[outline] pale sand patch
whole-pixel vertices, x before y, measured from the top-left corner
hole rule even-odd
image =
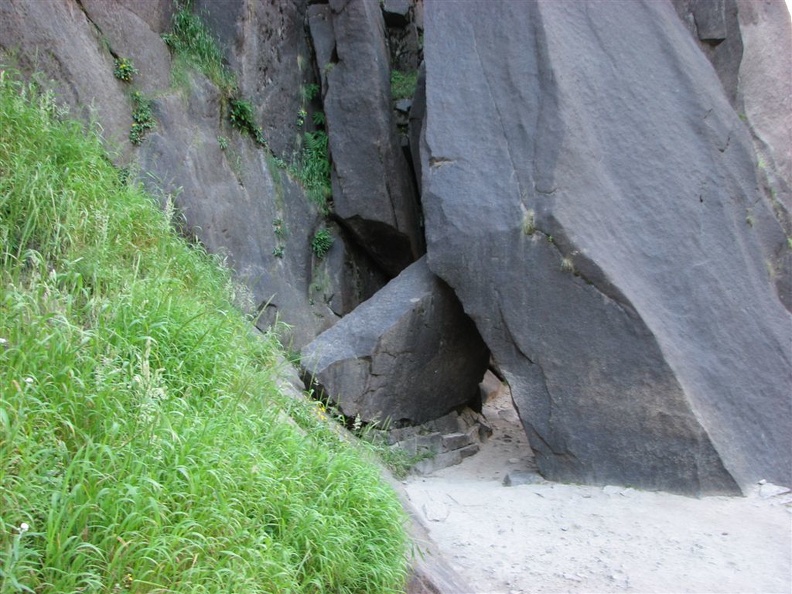
[[[709,497],[699,499],[613,487],[577,486],[546,482],[506,487],[501,482],[509,471],[531,472],[533,464],[526,441],[507,393],[499,393],[486,404],[484,414],[493,423],[494,434],[479,453],[460,464],[424,477],[412,477],[404,484],[411,501],[419,511],[431,537],[453,568],[479,593],[603,593],[618,592],[665,593],[744,592],[789,594],[792,590],[792,501],[790,494],[761,497],[759,493],[747,498]]]

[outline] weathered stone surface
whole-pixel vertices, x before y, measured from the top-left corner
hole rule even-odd
[[[758,174],[762,188],[774,206],[775,213],[788,237],[792,237],[792,152],[789,148],[792,137],[792,21],[784,0],[725,0],[724,9],[726,38],[716,44],[700,41],[699,46],[712,63],[732,104],[751,132],[757,154]],[[792,250],[767,254],[768,266],[774,270],[777,290],[788,310],[792,311]],[[708,8],[705,1],[672,0],[678,13],[697,40],[701,37],[697,24],[702,10],[706,12],[718,7],[721,3],[712,3]]]
[[[699,39],[706,42],[719,42],[725,39],[727,34],[726,15],[726,0],[691,0],[691,6],[697,29]]]
[[[149,23],[119,1],[111,0],[81,0],[81,4],[91,22],[96,26],[114,54],[121,58],[131,58],[138,72],[134,78],[135,88],[143,92],[150,94],[170,86],[170,52],[161,40],[160,33],[151,29]]]
[[[389,420],[399,424],[419,424],[441,416],[458,406],[478,397],[478,384],[486,368],[488,353],[473,324],[464,314],[452,291],[428,270],[424,258],[409,267],[383,289],[305,347],[302,351],[302,364],[307,375],[313,378],[347,417],[359,417],[365,422]]]
[[[655,2],[603,3],[540,2],[479,4],[447,1],[426,5],[427,106],[423,190],[430,268],[452,286],[484,337],[507,380],[542,473],[548,478],[599,484],[618,483],[690,493],[733,492],[762,478],[783,484],[792,484],[792,403],[790,397],[792,325],[767,272],[767,254],[783,252],[785,237],[757,185],[750,139],[728,102],[714,72],[668,4]]]
[[[382,6],[383,15],[387,26],[386,33],[392,68],[404,72],[411,72],[417,69],[422,58],[422,51],[420,44],[419,30],[414,20],[414,0],[387,0]]]
[[[424,133],[426,104],[426,92],[425,87],[426,81],[425,64],[422,62],[419,70],[415,95],[414,95],[409,116],[409,127],[408,132],[411,156],[413,168],[417,183],[419,195],[422,195],[422,159],[421,154],[426,151],[422,147],[422,138]]]
[[[390,91],[390,69],[384,34],[384,25],[379,3],[375,0],[352,2],[334,0],[326,7],[311,7],[308,16],[322,78],[324,103],[333,168],[332,181],[335,212],[341,222],[385,272],[394,276],[423,252],[423,241],[419,222],[417,202],[408,165],[398,144],[391,112]],[[329,40],[331,30],[334,43]]]
[[[301,87],[312,80],[310,68],[310,51],[304,30],[306,0],[280,0],[276,2],[261,2],[257,0],[194,0],[194,10],[201,16],[218,39],[232,69],[238,76],[241,95],[251,102],[255,109],[257,122],[262,128],[269,145],[275,153],[288,161],[295,146],[295,138],[301,137],[302,129],[297,123],[298,112],[303,106]]]
[[[477,444],[471,444],[461,448],[439,453],[433,457],[419,461],[411,470],[417,474],[426,475],[441,469],[460,464],[464,459],[474,455],[479,452],[480,446]]]
[[[156,33],[161,34],[165,33],[170,30],[171,26],[172,18],[176,10],[176,4],[170,0],[117,0],[118,4],[136,15],[146,23],[150,29]]]
[[[545,481],[537,472],[514,470],[507,473],[503,480],[503,485],[507,487],[534,484],[539,484],[545,482]]]
[[[713,64],[728,97],[735,109],[739,108],[738,88],[740,62],[742,58],[743,45],[739,30],[737,0],[671,0],[674,6],[699,47]]]
[[[33,0],[8,0],[0,3],[0,58],[6,63],[17,67],[26,74],[39,73],[53,82],[58,99],[70,106],[72,115],[85,121],[97,120],[101,123],[106,144],[123,161],[128,161],[132,153],[127,138],[132,123],[130,103],[126,95],[124,83],[113,76],[114,63],[112,55],[103,48],[100,32],[93,26],[78,2],[41,2]]]
[[[268,162],[266,152],[256,147],[251,140],[232,130],[221,111],[219,91],[201,75],[195,74],[185,97],[178,91],[163,94],[156,103],[157,126],[140,148],[141,167],[147,174],[141,179],[154,191],[170,195],[186,226],[210,252],[227,254],[229,264],[249,292],[248,308],[261,313],[258,324],[263,328],[277,321],[285,322],[292,327],[283,337],[288,346],[298,349],[335,322],[336,317],[323,299],[311,299],[309,288],[327,275],[311,251],[311,239],[321,225],[322,216],[294,182],[282,171]],[[223,151],[217,139],[221,135],[228,137],[229,147]]]
[[[792,151],[789,146],[792,135],[792,19],[785,3],[781,0],[762,2],[755,0],[738,0],[740,33],[744,49],[740,66],[740,81],[739,92],[746,119],[754,136],[757,149],[764,162],[764,167],[760,166],[769,177],[770,189],[784,206],[789,224],[789,213],[792,209]],[[787,231],[792,235],[792,228]]]
[[[785,3],[781,0],[762,2],[755,0],[738,0],[740,37],[744,48],[740,65],[738,92],[746,122],[751,132],[757,154],[759,174],[764,189],[770,196],[787,237],[792,237],[792,125],[792,19]],[[788,310],[792,312],[792,250],[785,250],[767,257],[775,271],[777,289]]]

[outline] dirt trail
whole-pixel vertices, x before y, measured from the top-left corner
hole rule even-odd
[[[618,592],[663,593],[744,592],[789,594],[792,590],[792,495],[770,485],[758,486],[755,494],[746,498],[710,497],[698,499],[617,487],[592,487],[550,483],[533,474],[535,468],[507,390],[499,390],[486,403],[484,413],[495,431],[479,453],[456,466],[406,481],[405,489],[443,555],[477,593],[605,593]],[[536,483],[505,487],[502,482],[506,474]]]

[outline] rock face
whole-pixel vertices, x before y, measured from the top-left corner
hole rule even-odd
[[[292,327],[283,337],[284,342],[299,348],[336,321],[336,316],[322,297],[311,299],[308,289],[325,276],[320,269],[323,264],[312,257],[311,244],[313,233],[322,226],[322,216],[304,195],[300,187],[272,163],[266,152],[255,147],[251,140],[236,133],[222,116],[219,91],[201,75],[194,74],[188,90],[162,93],[156,104],[157,126],[140,148],[140,164],[147,173],[145,182],[153,192],[169,196],[186,223],[187,229],[211,252],[224,254],[240,283],[241,306],[250,311],[259,313],[259,326],[264,329],[279,319]],[[228,148],[222,150],[217,136],[227,137]],[[323,295],[334,292],[325,288]]]
[[[276,154],[287,160],[294,147],[294,139],[303,133],[297,123],[297,114],[303,103],[303,88],[310,75],[310,50],[304,28],[306,0],[280,0],[276,2],[261,2],[257,0],[218,1],[214,0],[194,0],[194,11],[201,16],[219,41],[231,68],[238,75],[241,95],[250,100],[269,145]]]
[[[317,382],[347,417],[360,417],[364,422],[389,420],[397,424],[418,424],[440,417],[455,407],[479,398],[479,383],[486,369],[489,355],[472,322],[466,317],[452,291],[430,272],[423,257],[404,271],[376,294],[303,349],[302,360],[305,372]]]
[[[354,249],[344,249],[341,230],[330,224],[337,240],[327,258],[319,259],[311,251],[312,236],[327,222],[293,178],[273,158],[230,125],[221,92],[202,75],[193,71],[184,87],[171,86],[171,55],[160,35],[170,30],[174,7],[172,0],[93,0],[54,2],[18,0],[0,3],[0,57],[29,75],[37,71],[79,118],[98,121],[106,143],[118,166],[134,163],[140,179],[152,193],[172,205],[185,232],[200,241],[209,252],[223,254],[237,275],[239,304],[258,316],[262,329],[279,320],[291,326],[281,334],[286,344],[299,349],[386,283],[387,278]],[[295,120],[303,101],[301,90],[311,57],[303,26],[305,2],[268,4],[196,2],[196,7],[226,52],[244,97],[251,101],[273,149],[289,161],[299,132]],[[133,106],[130,96],[134,89],[151,98],[156,125],[137,148],[129,142]],[[113,75],[114,57],[131,58],[138,71],[131,83],[120,82]]]
[[[792,22],[785,0],[720,0],[716,2],[701,0],[672,0],[676,10],[715,69],[732,104],[751,133],[757,155],[758,170],[761,186],[773,204],[776,214],[788,237],[792,237],[792,152],[789,148],[792,137],[792,66],[789,58],[792,54]],[[775,282],[779,293],[788,310],[792,312],[792,251],[786,250],[784,254],[774,256]]]
[[[127,159],[131,152],[126,137],[132,124],[131,111],[122,84],[113,77],[113,55],[103,49],[100,33],[93,25],[88,15],[76,2],[39,2],[27,0],[13,0],[0,3],[0,57],[3,63],[12,65],[29,74],[38,72],[55,81],[54,88],[59,99],[71,107],[72,115],[88,121],[93,117],[101,122],[105,139],[111,150],[119,150]],[[127,12],[118,6],[119,11]]]
[[[689,493],[736,492],[759,479],[792,484],[791,321],[770,278],[774,263],[787,249],[784,234],[758,184],[750,137],[724,95],[719,79],[668,3],[651,2],[585,4],[549,1],[510,3],[435,2],[425,6],[426,111],[423,180],[429,267],[453,288],[480,331],[508,382],[542,474],[551,479],[602,484],[617,483]]]
[[[740,34],[744,47],[743,57],[740,66],[740,83],[739,94],[745,119],[751,131],[758,158],[760,178],[771,198],[788,237],[792,237],[792,151],[789,146],[792,135],[792,68],[789,58],[792,54],[792,20],[784,2],[760,2],[755,0],[738,1]],[[787,250],[781,255],[776,271],[776,286],[788,310],[792,313],[792,250]]]
[[[737,0],[671,0],[674,6],[703,53],[708,57],[717,72],[727,96],[735,108],[739,103],[738,91],[740,62],[742,58],[743,44],[739,32]]]
[[[383,15],[377,0],[344,1],[332,0],[329,4],[310,6],[308,12],[311,34],[322,79],[323,97],[333,163],[332,182],[335,213],[339,220],[386,273],[393,277],[424,252],[416,195],[409,166],[398,144],[391,111],[390,90],[390,65],[385,40]]]

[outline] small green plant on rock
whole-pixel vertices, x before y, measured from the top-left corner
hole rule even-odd
[[[277,258],[282,259],[284,255],[285,251],[285,247],[281,245],[277,245],[273,250],[272,255]]]
[[[411,98],[414,96],[417,85],[418,72],[414,71],[406,73],[396,70],[391,71],[391,94],[393,99],[396,100]]]
[[[217,138],[218,144],[221,150],[225,151],[229,146],[229,139],[226,137],[222,136],[218,136]]]
[[[526,212],[523,219],[522,228],[524,234],[529,236],[534,234],[536,232],[535,215],[534,211],[531,210]]]
[[[331,185],[331,169],[329,155],[328,134],[320,129],[319,131],[305,133],[304,138],[305,143],[302,151],[299,166],[294,168],[293,172],[303,184],[309,199],[319,206],[323,212],[327,212],[328,208],[327,202],[332,194]]]
[[[116,58],[114,64],[114,76],[121,81],[128,83],[132,82],[133,78],[138,72],[130,58]]]
[[[320,259],[326,256],[333,244],[333,239],[330,232],[327,228],[323,228],[317,231],[312,240],[311,247],[314,254]]]
[[[266,146],[266,140],[260,127],[256,126],[252,105],[249,101],[242,99],[232,99],[229,104],[230,109],[229,114],[229,119],[232,125],[243,133],[247,133],[254,139],[256,143],[262,146]]]
[[[282,219],[278,218],[273,220],[273,225],[274,233],[277,238],[282,239],[285,235],[285,227]]]
[[[326,118],[324,112],[320,111],[317,111],[312,114],[312,120],[315,126],[320,127],[324,127],[326,123]]]
[[[320,89],[319,85],[315,83],[311,83],[302,87],[301,90],[302,97],[304,101],[309,102],[318,96]]]
[[[134,105],[132,117],[134,122],[130,131],[129,138],[130,142],[134,145],[140,145],[146,133],[154,127],[155,123],[151,107],[153,102],[138,91],[134,91],[131,96]]]

